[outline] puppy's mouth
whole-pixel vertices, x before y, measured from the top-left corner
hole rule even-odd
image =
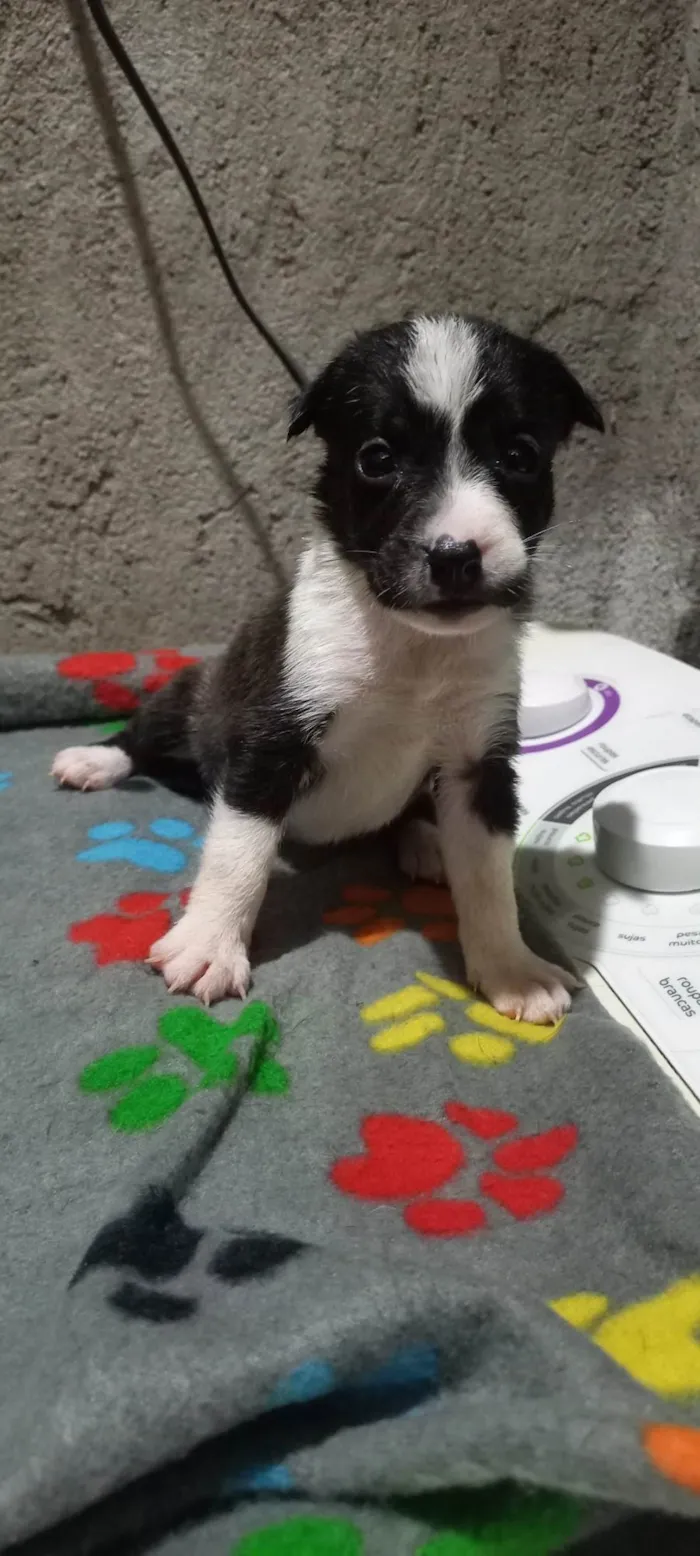
[[[468,595],[426,599],[425,592],[418,591],[413,598],[404,591],[398,598],[388,599],[386,590],[381,596],[382,604],[388,607],[410,627],[430,636],[472,635],[495,620],[498,614],[513,611],[516,617],[528,599],[527,576],[512,583],[488,587],[484,585]]]
[[[422,612],[427,616],[437,621],[450,622],[458,622],[463,618],[474,614],[485,608],[485,602],[479,601],[468,601],[458,602],[450,600],[440,600],[421,606]]]
[[[401,601],[404,618],[410,625],[430,635],[473,634],[494,620],[498,613],[512,612],[517,616],[529,598],[529,580],[527,571],[502,581],[490,583],[483,576],[468,589],[439,591],[432,587],[417,590],[412,602],[404,595]]]
[[[505,609],[514,607],[523,597],[525,589],[525,578],[500,586],[483,586],[462,596],[451,595],[424,602],[421,608],[430,616],[444,620],[457,620],[490,607]]]

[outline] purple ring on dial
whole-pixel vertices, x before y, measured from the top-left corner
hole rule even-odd
[[[620,708],[620,695],[612,685],[592,679],[584,678],[587,687],[602,696],[603,705],[597,716],[590,722],[574,730],[543,742],[532,741],[521,744],[519,749],[521,755],[553,750],[588,737],[601,728],[613,718]]]

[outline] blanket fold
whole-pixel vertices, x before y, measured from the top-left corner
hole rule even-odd
[[[696,1116],[644,1049],[583,992],[557,1029],[506,1021],[466,986],[448,891],[406,883],[379,842],[327,853],[299,851],[279,862],[256,932],[252,997],[205,1011],[189,998],[172,998],[144,963],[149,948],[179,913],[197,862],[205,816],[197,805],[142,780],[87,795],[57,791],[47,776],[57,746],[95,738],[95,730],[49,726],[125,717],[138,697],[205,649],[0,661],[2,1250],[0,1265],[0,1548],[49,1555],[126,1551],[182,1556],[540,1556],[559,1550],[643,1553],[646,1526],[669,1554],[696,1540],[700,1502],[700,1133]]]

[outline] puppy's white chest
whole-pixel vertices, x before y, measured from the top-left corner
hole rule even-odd
[[[461,761],[480,758],[494,729],[500,694],[513,692],[518,681],[511,629],[497,626],[481,634],[477,644],[418,633],[370,600],[328,547],[311,548],[302,560],[292,599],[285,659],[288,692],[312,730],[324,716],[329,725],[317,748],[322,771],[314,785],[293,804],[287,821],[290,835],[309,842],[330,842],[380,829],[398,817],[432,768],[454,758]]]
[[[436,740],[434,709],[419,706],[408,690],[387,695],[370,689],[335,715],[318,751],[324,773],[311,791],[296,802],[289,817],[290,834],[310,842],[326,842],[377,830],[392,820],[411,799],[433,762]]]

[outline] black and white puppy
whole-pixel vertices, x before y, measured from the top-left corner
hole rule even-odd
[[[577,423],[603,431],[600,411],[556,355],[489,322],[448,316],[420,317],[362,335],[342,351],[301,395],[292,415],[290,438],[312,428],[326,447],[316,490],[321,533],[306,546],[290,591],[242,628],[220,661],[188,668],[153,697],[110,744],[63,750],[52,769],[59,782],[83,789],[108,787],[137,771],[207,795],[211,813],[199,873],[182,920],[152,948],[150,959],[172,991],[190,990],[207,1003],[248,991],[251,934],[282,836],[322,844],[376,831],[407,814],[399,857],[410,873],[450,881],[469,979],[501,1013],[535,1022],[554,1022],[568,1008],[573,978],[532,954],[521,939],[511,872],[517,809],[513,759],[517,744],[519,626],[526,616],[532,556],[553,511],[552,457]],[[432,789],[436,826],[407,816],[427,781]]]

